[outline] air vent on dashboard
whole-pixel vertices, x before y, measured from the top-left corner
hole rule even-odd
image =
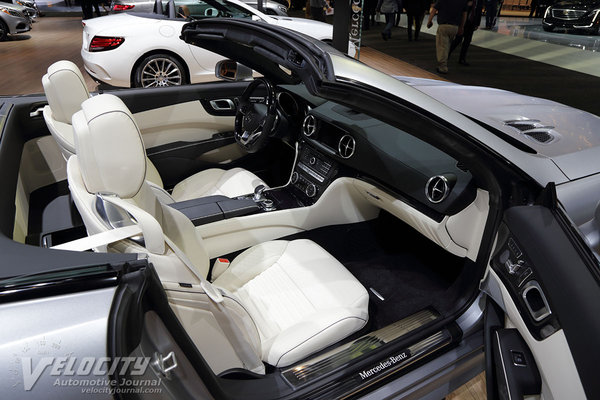
[[[353,137],[349,135],[345,135],[341,137],[338,143],[338,153],[342,158],[347,159],[351,157],[354,153],[356,145],[355,141]]]
[[[512,120],[504,121],[504,124],[512,127],[520,131],[520,133],[540,143],[546,144],[551,142],[557,138],[556,132],[553,131],[554,127],[552,126],[546,126],[541,123],[541,121],[533,119],[525,119],[523,120]]]
[[[311,114],[308,114],[305,118],[303,122],[302,130],[305,136],[310,137],[317,133],[318,129],[318,124],[317,120],[315,116]]]

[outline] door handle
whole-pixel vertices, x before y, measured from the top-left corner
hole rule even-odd
[[[230,111],[235,110],[235,103],[230,99],[216,99],[214,100],[210,100],[209,103],[214,110],[219,111]]]

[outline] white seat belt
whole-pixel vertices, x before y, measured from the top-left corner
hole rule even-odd
[[[141,234],[143,229],[138,225],[130,225],[128,226],[120,227],[65,243],[50,247],[52,249],[78,251],[84,251],[103,246]]]

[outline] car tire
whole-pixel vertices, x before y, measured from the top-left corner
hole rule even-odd
[[[544,25],[542,26],[544,31],[548,32],[552,32],[554,29],[554,27],[546,26]]]
[[[8,27],[4,21],[0,20],[0,42],[6,40],[8,36],[9,31]]]
[[[181,85],[187,83],[187,73],[181,61],[172,55],[164,54],[153,54],[144,58],[138,65],[135,71],[134,80],[134,87],[160,87]]]

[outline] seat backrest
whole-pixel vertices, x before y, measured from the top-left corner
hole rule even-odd
[[[201,238],[190,220],[178,211],[161,203],[145,180],[146,174],[146,157],[142,137],[133,116],[122,101],[114,95],[102,94],[91,98],[83,102],[80,110],[73,117],[73,125],[76,154],[69,159],[67,166],[67,174],[70,190],[76,206],[82,217],[89,235],[112,229],[98,210],[99,194],[117,196],[157,221],[161,232],[147,232],[153,236],[165,234],[181,249],[194,264],[202,276],[208,275],[209,258],[203,246]],[[196,283],[197,279],[169,248],[160,253],[150,251],[142,245],[127,240],[110,247],[114,251],[147,253],[155,266],[161,279],[165,281]]]
[[[49,129],[59,146],[66,160],[67,158],[75,152],[73,134],[71,125],[71,121],[73,114],[81,109],[81,104],[90,97],[85,81],[79,69],[72,61],[62,60],[53,64],[48,68],[47,73],[42,78],[42,82],[48,103],[44,110],[44,117]]]
[[[52,135],[55,139],[66,161],[75,153],[75,148],[72,124],[72,116],[80,110],[82,103],[91,97],[79,68],[72,61],[62,60],[52,64],[42,78],[42,82],[48,103],[43,112],[45,121]],[[156,168],[148,158],[145,178],[160,188],[164,187],[163,182]]]

